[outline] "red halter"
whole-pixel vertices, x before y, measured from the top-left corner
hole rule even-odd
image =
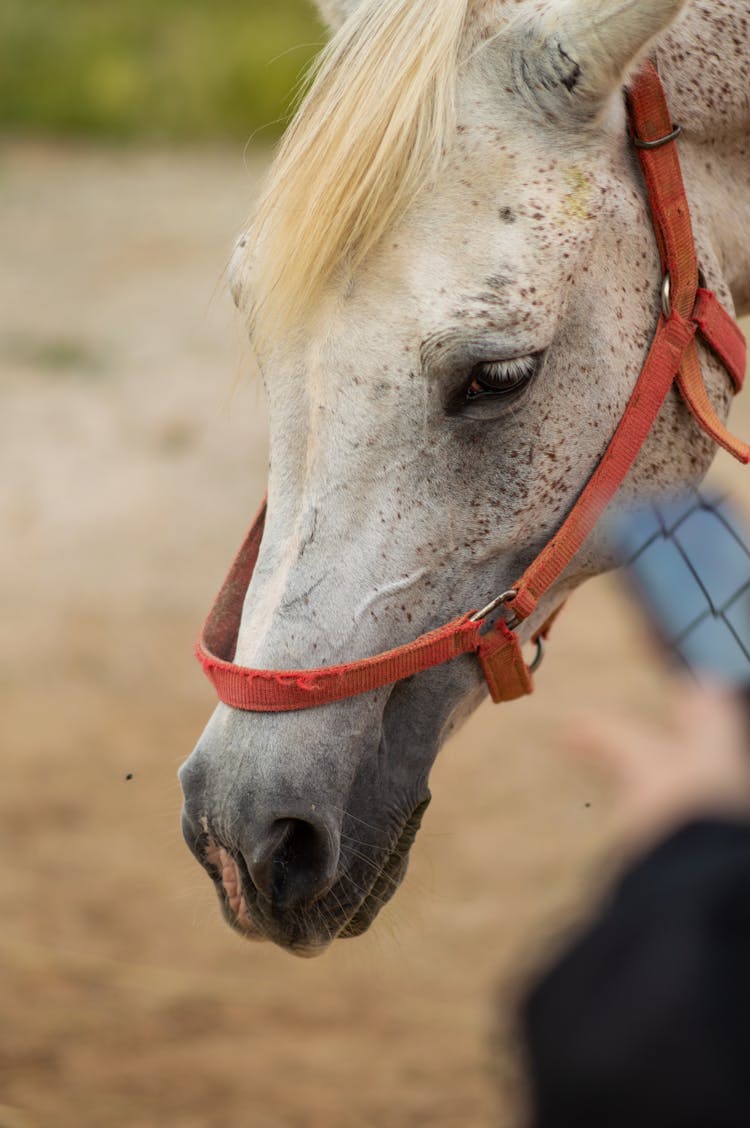
[[[255,670],[233,664],[243,602],[256,564],[264,527],[265,503],[259,512],[208,617],[195,653],[223,703],[241,710],[268,712],[289,711],[313,707],[375,690],[469,653],[477,655],[494,702],[514,700],[533,691],[531,672],[524,659],[516,630],[571,562],[614,497],[640,451],[674,382],[703,432],[743,463],[750,463],[750,447],[731,436],[714,411],[704,385],[695,338],[699,334],[726,367],[737,392],[743,387],[747,346],[739,327],[711,292],[699,286],[699,268],[676,142],[681,129],[673,127],[662,85],[653,64],[646,63],[629,89],[630,129],[643,172],[663,269],[663,308],[646,362],[611,443],[564,523],[512,589],[480,613],[470,612],[405,646],[348,664],[305,670]],[[488,628],[486,619],[503,604],[513,613],[513,629],[501,618]]]

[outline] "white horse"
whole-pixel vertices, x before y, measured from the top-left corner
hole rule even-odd
[[[270,404],[271,456],[268,521],[239,633],[236,661],[268,670],[328,665],[384,651],[485,603],[514,580],[561,524],[607,446],[642,367],[658,315],[661,274],[651,217],[626,127],[622,85],[647,52],[656,60],[682,134],[681,153],[702,271],[725,305],[750,311],[750,21],[746,0],[319,0],[335,34],[277,157],[257,220],[235,253],[233,276],[236,301],[246,309]],[[466,657],[383,689],[323,707],[278,715],[241,712],[220,704],[182,774],[185,837],[217,884],[226,915],[240,931],[308,955],[365,930],[401,879],[428,795],[428,776],[439,747],[487,692],[475,661]],[[619,497],[698,481],[714,453],[675,392],[671,394]],[[583,579],[611,565],[605,537],[598,531],[521,630],[526,640]],[[731,388],[724,369],[703,350],[706,383],[719,414],[727,411]]]

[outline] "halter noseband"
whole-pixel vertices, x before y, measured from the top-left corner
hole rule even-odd
[[[743,387],[747,346],[738,325],[712,292],[700,285],[698,261],[676,143],[680,130],[671,120],[664,91],[654,65],[646,62],[627,91],[631,137],[643,172],[663,271],[662,308],[652,346],[626,409],[608,448],[566,520],[516,584],[481,612],[470,612],[400,648],[347,664],[304,670],[258,670],[235,665],[233,661],[244,600],[259,553],[266,512],[265,502],[256,518],[207,619],[196,649],[197,657],[224,704],[246,711],[277,712],[310,708],[372,691],[467,654],[476,654],[494,702],[511,701],[533,691],[532,670],[524,660],[517,629],[569,565],[619,489],[648,436],[674,382],[699,426],[711,439],[746,465],[750,460],[750,447],[731,436],[715,412],[706,391],[695,339],[699,335],[725,366],[737,392]],[[510,624],[502,617],[489,626],[488,619],[502,605],[511,612]]]

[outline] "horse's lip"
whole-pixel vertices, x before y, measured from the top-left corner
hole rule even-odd
[[[374,919],[383,902],[393,892],[399,876],[403,876],[409,853],[420,827],[423,816],[431,800],[429,793],[415,808],[403,826],[398,839],[379,870],[364,897],[350,918],[339,931],[338,936],[342,938],[352,938],[365,932]]]
[[[257,891],[242,858],[238,858],[209,835],[204,837],[202,862],[215,884],[227,923],[244,938],[259,941],[270,940],[301,958],[313,958],[322,954],[336,938],[352,938],[365,932],[384,903],[392,893],[405,868],[408,855],[420,826],[422,818],[431,798],[429,794],[415,808],[402,827],[398,837],[366,891],[354,904],[345,903],[351,914],[341,923],[336,931],[324,936],[312,934],[300,935],[299,926],[280,924],[276,918],[263,912]]]

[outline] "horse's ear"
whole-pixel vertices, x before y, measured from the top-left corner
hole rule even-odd
[[[622,84],[628,72],[642,57],[651,41],[673,21],[685,5],[686,0],[565,0],[561,3],[549,4],[518,28],[518,39],[513,55],[515,81],[555,118],[571,117],[583,121],[596,116],[611,96]]]
[[[337,31],[358,4],[358,0],[315,0],[315,4],[323,20],[333,32]]]

